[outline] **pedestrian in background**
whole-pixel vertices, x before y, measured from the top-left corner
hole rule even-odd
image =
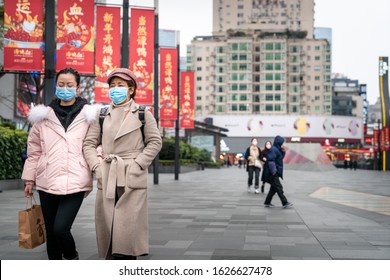
[[[108,108],[102,125],[98,122],[91,125],[83,145],[84,154],[92,172],[94,172],[97,180],[97,192],[95,208],[95,221],[97,241],[99,256],[106,259],[125,260],[134,260],[139,256],[148,254],[149,250],[148,219],[148,195],[147,186],[148,168],[162,147],[162,141],[156,121],[152,113],[147,110],[143,111],[145,124],[140,121],[140,107],[135,101],[137,86],[135,73],[126,68],[117,68],[108,75],[109,97],[112,101]],[[102,160],[100,160],[97,148],[100,144],[102,148]]]
[[[280,178],[283,179],[283,159],[285,155],[285,149],[283,145],[284,143],[284,138],[278,135],[275,138],[272,146],[267,155],[267,159],[266,164],[268,164],[269,171],[269,178],[266,180],[270,182],[271,186],[265,201],[264,204],[265,207],[275,207],[271,202],[274,195],[277,193],[281,201],[284,208],[290,208],[293,204],[288,201],[284,194],[283,187],[280,181]]]
[[[97,107],[88,105],[86,100],[80,96],[80,75],[75,69],[65,68],[56,74],[56,87],[55,94],[57,98],[52,101],[49,106],[39,105],[32,109],[29,116],[29,120],[33,125],[28,137],[27,156],[24,167],[22,177],[25,183],[24,193],[26,197],[31,197],[34,184],[38,191],[46,228],[47,238],[47,255],[50,260],[59,260],[63,259],[72,260],[79,259],[74,239],[71,233],[72,225],[80,208],[85,195],[92,190],[92,177],[82,152],[82,145],[90,124],[96,119]]]
[[[247,170],[248,174],[247,189],[248,192],[251,192],[251,187],[253,183],[253,179],[255,179],[255,193],[258,194],[259,192],[259,180],[261,168],[260,158],[261,152],[260,148],[258,146],[258,142],[256,138],[252,138],[251,141],[251,146],[249,146],[246,150],[245,154],[245,158],[247,162]]]
[[[268,178],[270,178],[269,173],[269,168],[267,163],[266,165],[267,157],[268,153],[272,146],[272,142],[270,141],[266,141],[264,148],[261,152],[260,159],[262,163],[263,167],[262,175],[261,178],[262,184],[261,188],[261,192],[264,193],[265,183],[270,183],[270,181],[268,181]]]

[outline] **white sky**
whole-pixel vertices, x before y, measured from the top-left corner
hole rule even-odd
[[[390,0],[315,0],[315,27],[327,27],[332,28],[333,37],[332,54],[332,73],[341,73],[352,79],[357,79],[362,84],[366,83],[369,103],[374,104],[379,96],[378,63],[379,56],[390,56]],[[194,36],[211,35],[212,27],[212,0],[159,0],[159,29],[171,29],[180,31],[180,48],[182,57],[186,55],[186,48]],[[130,0],[130,5],[153,5],[153,0]]]

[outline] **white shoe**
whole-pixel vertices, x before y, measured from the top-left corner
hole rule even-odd
[[[259,189],[255,189],[255,193],[258,194],[260,193]]]
[[[247,188],[247,192],[250,193],[251,191],[251,186],[248,186]]]

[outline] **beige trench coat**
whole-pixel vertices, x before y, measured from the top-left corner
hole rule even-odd
[[[137,256],[149,253],[147,190],[147,181],[148,167],[159,152],[162,146],[161,136],[154,117],[151,112],[145,110],[145,124],[144,129],[145,141],[144,145],[140,128],[141,124],[138,113],[138,105],[133,101],[127,106],[128,114],[124,114],[123,109],[115,108],[111,103],[103,124],[103,132],[101,137],[100,123],[96,121],[89,129],[83,145],[83,151],[88,164],[92,171],[94,170],[97,178],[97,192],[95,208],[95,220],[99,257],[110,259],[113,254],[119,254]],[[96,149],[101,143],[104,157],[101,163],[98,158]]]

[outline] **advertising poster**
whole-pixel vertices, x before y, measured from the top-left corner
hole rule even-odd
[[[94,74],[94,45],[95,41],[94,34],[94,0],[59,0],[57,4],[58,11],[57,28],[56,67],[56,71],[69,67],[75,68],[81,74]]]
[[[96,50],[95,73],[96,77],[95,82],[95,93],[94,102],[99,103],[109,103],[107,77],[112,70],[120,66],[121,40],[120,29],[121,11],[120,7],[96,6],[96,33],[100,34],[96,39]]]
[[[194,72],[181,72],[180,81],[180,86],[181,84],[180,91],[180,128],[184,128],[193,129],[194,127]]]
[[[137,82],[138,86],[137,91],[136,100],[138,104],[144,104],[149,105],[153,104],[153,92],[154,82],[153,84],[154,75],[153,71],[154,67],[153,63],[154,59],[154,11],[145,9],[131,9],[130,42],[130,47],[129,68],[133,71],[137,78]]]
[[[43,72],[43,33],[44,29],[43,20],[43,0],[26,0],[22,1],[18,0],[8,0],[4,2],[4,70],[15,71],[34,71]]]
[[[178,73],[178,54],[177,49],[173,49],[161,48],[160,51],[160,120],[177,120],[177,105]]]

